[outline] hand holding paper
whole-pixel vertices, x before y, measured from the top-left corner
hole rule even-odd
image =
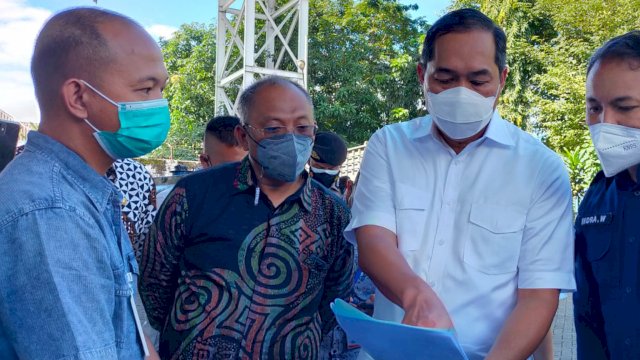
[[[424,281],[420,280],[418,286],[410,287],[405,291],[401,305],[405,312],[402,322],[403,324],[416,326],[426,328],[430,328],[449,329],[453,328],[453,324],[446,308],[438,296]]]
[[[410,326],[393,322],[378,320],[372,318],[361,312],[341,299],[337,299],[330,305],[339,324],[345,331],[349,339],[361,345],[363,349],[372,357],[377,360],[413,359],[418,360],[468,360],[456,338],[452,330],[434,329]]]

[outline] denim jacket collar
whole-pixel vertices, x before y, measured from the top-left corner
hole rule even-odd
[[[25,151],[34,151],[58,164],[67,171],[64,172],[91,200],[98,209],[103,210],[107,207],[111,198],[115,195],[120,202],[121,196],[113,184],[104,176],[99,174],[92,168],[77,154],[59,142],[46,135],[36,131],[31,131],[28,135],[28,140],[25,146]]]

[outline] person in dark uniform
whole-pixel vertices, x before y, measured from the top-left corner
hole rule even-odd
[[[326,132],[318,132],[315,139],[309,163],[311,177],[336,194],[346,201],[349,195],[346,191],[350,190],[352,184],[351,180],[341,180],[340,173],[341,167],[346,160],[348,151],[346,142],[336,133],[324,131]]]
[[[578,359],[640,359],[640,270],[639,266],[640,244],[640,227],[638,222],[640,211],[640,186],[638,182],[638,165],[640,161],[640,31],[633,31],[610,40],[594,53],[589,63],[587,73],[587,123],[603,170],[595,176],[580,206],[576,222],[576,271],[577,293],[573,296],[577,337]]]

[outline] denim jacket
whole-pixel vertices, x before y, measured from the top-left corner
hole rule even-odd
[[[143,359],[142,346],[138,337],[130,297],[134,290],[138,268],[129,239],[121,222],[120,208],[121,196],[110,182],[91,168],[75,153],[46,135],[31,131],[24,151],[0,173],[0,359]]]

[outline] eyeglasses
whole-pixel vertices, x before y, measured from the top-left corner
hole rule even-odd
[[[267,138],[290,133],[288,128],[284,126],[277,126],[261,128],[257,128],[253,126],[247,124],[245,126],[250,128],[263,135],[262,136]],[[318,127],[314,124],[315,125],[298,125],[294,127],[293,133],[297,135],[305,136],[309,137],[313,137],[317,131]]]

